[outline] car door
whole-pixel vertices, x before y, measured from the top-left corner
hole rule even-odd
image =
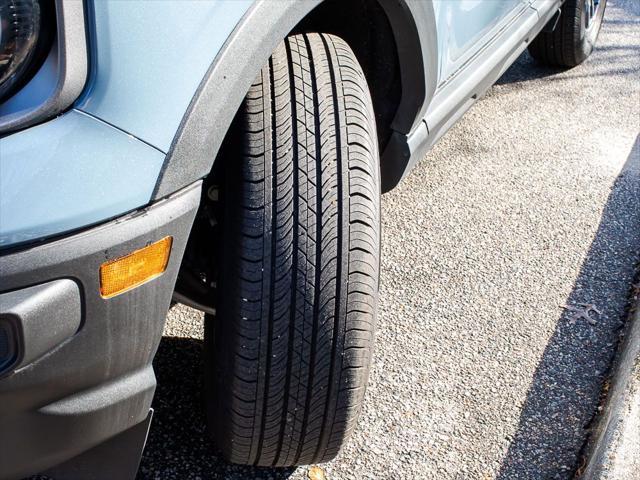
[[[439,64],[438,84],[442,84],[460,69],[465,63],[479,52],[501,29],[505,25],[529,5],[530,0],[433,0],[436,23]]]

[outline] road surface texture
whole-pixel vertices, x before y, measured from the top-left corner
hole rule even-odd
[[[612,370],[611,380],[607,385],[607,393],[602,412],[598,416],[597,423],[590,436],[589,445],[587,446],[588,460],[584,470],[585,478],[591,480],[637,480],[640,476],[640,281],[634,285],[633,299],[635,307],[631,309],[631,316],[625,329],[624,338],[620,345]]]
[[[337,460],[321,466],[327,479],[525,479],[569,479],[580,466],[582,446],[593,418],[626,311],[633,276],[640,254],[640,3],[636,0],[610,2],[598,48],[585,65],[566,72],[537,66],[526,53],[437,146],[398,189],[383,197],[383,248],[380,309],[375,358],[364,409],[357,431]],[[307,467],[282,471],[234,467],[220,460],[207,437],[202,413],[202,315],[179,304],[171,309],[155,365],[159,383],[154,405],[156,413],[139,475],[140,479],[280,478],[303,479],[310,475]]]

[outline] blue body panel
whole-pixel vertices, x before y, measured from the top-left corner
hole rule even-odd
[[[149,202],[164,159],[163,153],[109,125],[81,112],[71,111],[56,119],[0,139],[0,247],[36,240],[104,221],[143,206]]]
[[[0,248],[41,239],[105,221],[149,204],[167,151],[194,94],[217,54],[238,22],[254,0],[212,1],[156,1],[151,9],[146,1],[94,1],[93,10],[95,23],[91,25],[93,68],[88,86],[72,111],[46,123],[0,139]]]
[[[529,4],[529,0],[433,0],[438,36],[439,83],[445,81],[482,47],[509,18],[513,14],[523,9]]]
[[[234,28],[252,4],[254,0],[219,0],[209,1],[191,0],[153,2],[153,6],[141,1],[100,0],[94,2],[96,57],[95,68],[89,90],[75,107],[90,113],[153,145],[164,152],[168,151],[173,138],[195,92],[212,62]]]

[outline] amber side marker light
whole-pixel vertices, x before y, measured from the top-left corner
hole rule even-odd
[[[170,255],[172,243],[172,237],[168,236],[154,243],[119,258],[103,263],[100,268],[100,293],[103,298],[110,298],[137,287],[161,275],[166,269]]]

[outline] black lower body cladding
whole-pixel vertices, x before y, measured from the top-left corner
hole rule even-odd
[[[164,200],[110,222],[47,243],[0,255],[0,320],[9,319],[13,325],[21,325],[18,345],[20,362],[0,376],[0,480],[13,480],[63,464],[75,470],[73,461],[96,447],[110,442],[148,419],[156,382],[151,363],[161,338],[166,314],[187,239],[200,199],[200,181]],[[166,270],[159,277],[113,298],[105,299],[100,296],[99,269],[103,262],[125,255],[167,236],[173,237],[172,250]],[[96,478],[105,478],[121,464],[136,466],[144,443],[143,434],[136,448],[126,448],[126,458],[91,457],[100,463],[89,466]],[[28,295],[20,304],[26,307],[14,308],[17,293]],[[74,288],[47,288],[58,284],[70,285]],[[121,474],[110,478],[126,478]],[[76,473],[74,478],[86,478]]]
[[[208,418],[218,444],[227,458],[236,463],[270,466],[286,466],[319,462],[333,458],[354,427],[363,400],[371,358],[378,294],[380,235],[380,179],[375,119],[366,80],[350,48],[338,37],[322,34],[304,34],[288,37],[273,54],[250,89],[236,121],[237,155],[230,155],[226,173],[227,206],[218,316],[206,318],[205,339],[208,352]]]

